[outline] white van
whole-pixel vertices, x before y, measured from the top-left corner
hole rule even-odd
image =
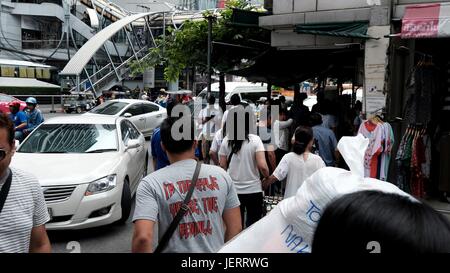
[[[237,94],[240,96],[241,100],[250,104],[254,104],[262,97],[267,97],[267,84],[260,83],[240,82],[225,82],[225,102],[229,102],[230,99],[233,94]],[[211,84],[211,93],[216,99],[217,102],[219,98],[219,82]],[[204,100],[206,100],[207,92],[207,88],[206,88],[200,92],[198,96]]]

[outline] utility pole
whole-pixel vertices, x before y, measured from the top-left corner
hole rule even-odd
[[[65,16],[65,21],[66,27],[65,25],[66,33],[66,44],[68,59],[69,60],[71,59],[70,52],[70,40],[69,36],[70,24],[70,17],[71,13],[70,12],[71,8],[71,4],[70,1],[66,1]]]
[[[212,15],[207,17],[208,21],[208,42],[207,61],[208,79],[207,78],[208,83],[207,90],[208,95],[212,94],[211,93],[212,76],[211,73],[211,64],[212,44],[212,27],[213,19]]]

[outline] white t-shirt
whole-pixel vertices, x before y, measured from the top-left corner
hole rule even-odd
[[[280,181],[287,177],[285,194],[283,198],[288,198],[296,195],[297,190],[298,190],[305,180],[318,170],[321,168],[325,167],[325,164],[320,156],[314,154],[308,153],[307,155],[307,159],[305,162],[303,155],[298,155],[294,152],[290,152],[283,157],[274,172],[273,175]]]
[[[221,146],[222,140],[223,142],[223,137],[222,130],[224,129],[219,129],[214,136],[213,140],[211,144],[210,151],[214,152],[218,152]]]
[[[189,210],[183,218],[168,243],[167,247],[164,252],[173,253],[177,252],[184,253],[215,253],[224,245],[225,233],[223,215],[226,210],[239,207],[240,203],[231,178],[222,168],[206,164],[202,164],[201,170],[189,206]],[[159,239],[161,239],[164,233],[168,228],[179,210],[187,194],[196,165],[196,161],[191,159],[179,161],[152,173],[143,179],[139,185],[136,195],[136,205],[133,218],[133,222],[137,220],[148,220],[157,222]]]
[[[289,129],[293,122],[293,119],[288,119],[290,120],[284,121],[276,120],[273,125],[274,134],[275,138],[275,143],[277,147],[277,148],[281,149],[285,151],[289,151],[289,141],[290,143],[289,134]]]
[[[256,160],[256,152],[265,152],[264,146],[259,136],[253,134],[249,134],[249,140],[243,142],[241,149],[237,154],[233,154],[228,167],[228,172],[234,183],[238,194],[249,194],[262,192],[262,188],[259,171]],[[228,158],[231,153],[231,148],[228,144],[228,137],[225,137],[222,142],[219,152],[219,156],[225,156]]]
[[[201,110],[198,118],[201,125],[202,131],[202,133],[204,137],[208,136],[212,139],[217,130],[221,128],[222,115],[221,110],[213,105],[208,105],[208,106]],[[214,116],[211,120],[204,124],[202,124],[202,120]]]

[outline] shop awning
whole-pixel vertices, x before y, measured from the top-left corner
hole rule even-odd
[[[278,50],[274,48],[263,54],[256,59],[253,65],[242,69],[227,72],[227,74],[244,77],[251,82],[269,82],[275,85],[283,87],[288,87],[293,84],[301,82],[305,80],[317,77],[324,76],[346,80],[351,80],[355,75],[357,59],[363,57],[363,51],[359,50],[342,49],[314,50]]]
[[[295,32],[302,34],[308,34],[330,36],[342,37],[355,38],[370,39],[374,38],[368,35],[367,36],[367,32],[369,23],[365,21],[359,22],[352,22],[330,23],[308,24],[295,25]]]
[[[24,78],[4,77],[0,77],[0,87],[10,87],[31,88],[53,88],[58,89],[61,87],[60,86],[49,83],[31,78]]]
[[[429,38],[450,37],[450,3],[438,3],[434,4],[414,5],[406,7],[404,16],[402,20],[402,30],[401,37],[405,39],[412,38]]]

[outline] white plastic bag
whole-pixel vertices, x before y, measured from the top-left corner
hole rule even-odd
[[[349,193],[366,190],[376,190],[388,193],[395,193],[400,195],[409,196],[393,184],[370,178],[364,178],[363,157],[369,141],[361,135],[354,137],[343,137],[337,147],[352,171],[348,171],[341,169],[328,167],[319,170],[306,180],[297,192],[296,196],[284,200],[265,217],[244,231],[224,246],[219,252],[226,253],[310,253],[315,229],[325,207],[333,200]]]

